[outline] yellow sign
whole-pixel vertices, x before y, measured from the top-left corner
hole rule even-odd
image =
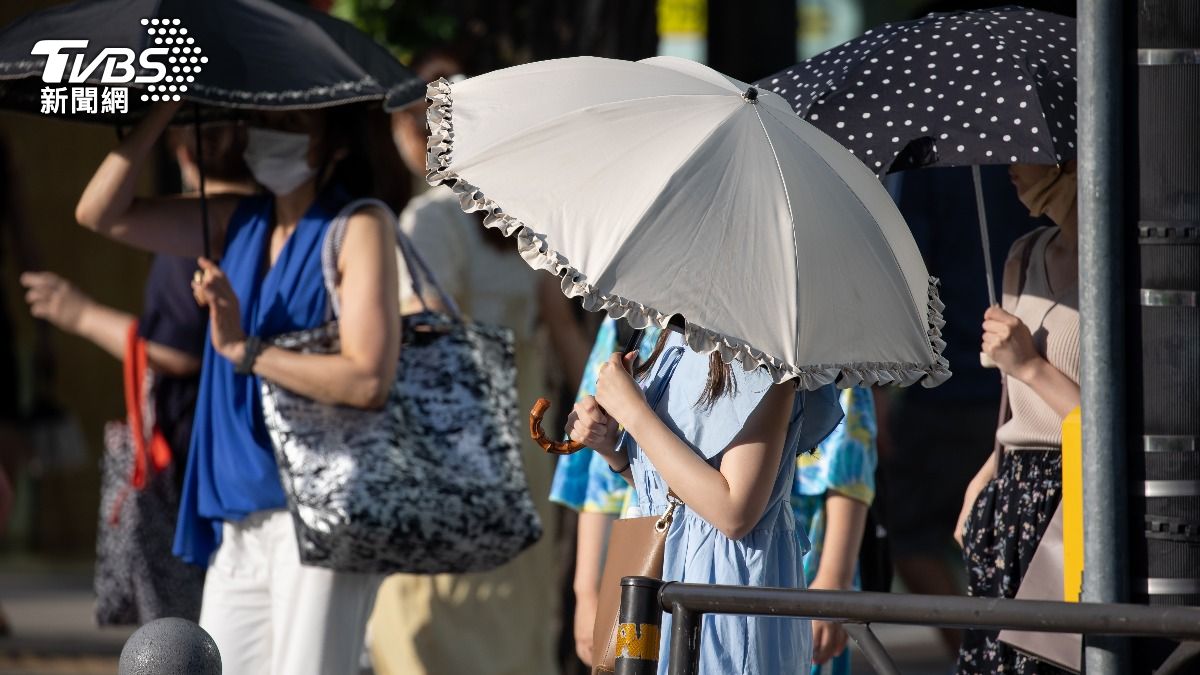
[[[1062,468],[1063,550],[1064,601],[1079,602],[1084,565],[1083,548],[1083,487],[1081,421],[1080,408],[1076,407],[1062,422]]]
[[[707,26],[707,0],[658,0],[658,35],[679,34],[705,35]]]
[[[616,643],[615,658],[622,658],[657,661],[659,657],[660,633],[659,627],[651,624],[643,624],[623,623],[618,625]]]

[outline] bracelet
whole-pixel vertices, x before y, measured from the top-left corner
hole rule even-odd
[[[241,362],[235,366],[235,373],[239,375],[253,375],[253,367],[264,346],[258,336],[251,335],[246,338],[243,358]]]
[[[613,469],[611,465],[608,467],[611,472],[615,474],[620,475],[630,468],[631,462],[628,458],[628,454],[626,454],[626,464],[622,468],[618,469]]]

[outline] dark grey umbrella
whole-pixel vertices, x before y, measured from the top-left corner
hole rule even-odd
[[[54,116],[94,122],[130,123],[157,102],[183,100],[194,103],[188,112],[197,125],[197,152],[202,154],[199,131],[202,104],[208,108],[275,110],[309,109],[376,100],[391,111],[423,98],[426,84],[374,40],[350,24],[291,0],[83,0],[25,15],[0,32],[0,108],[40,114],[45,88],[92,86],[100,97],[125,89],[127,110],[123,112],[97,105],[95,109],[77,111],[72,107]],[[141,61],[147,49],[166,50],[151,57],[163,68],[161,80],[116,86],[104,79],[107,62],[98,58],[109,49],[131,50],[136,77],[153,75],[156,69]],[[48,70],[48,57],[34,47],[46,40],[86,40],[86,47],[63,47],[64,61]],[[200,187],[204,249],[208,256],[207,213],[203,172]],[[50,85],[43,78],[56,69],[62,74]]]
[[[126,122],[157,101],[172,97],[220,108],[269,109],[306,109],[363,101],[379,101],[390,111],[422,98],[426,84],[396,60],[390,52],[352,25],[297,2],[286,0],[82,0],[26,15],[0,32],[0,108],[39,113],[47,56],[33,54],[35,43],[45,40],[88,40],[86,50],[69,50],[73,68],[74,54],[82,53],[82,65],[90,64],[105,48],[126,48],[139,55],[147,48],[164,48],[170,52],[160,57],[170,79],[151,84],[129,83],[129,114],[66,114],[82,121]],[[97,68],[84,79],[93,86],[101,85],[102,68]],[[135,62],[138,76],[152,72]]]

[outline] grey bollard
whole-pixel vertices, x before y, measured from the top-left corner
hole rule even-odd
[[[123,647],[119,663],[119,675],[220,675],[222,668],[220,654],[213,638],[197,624],[183,618],[160,618],[144,625],[132,634]]]

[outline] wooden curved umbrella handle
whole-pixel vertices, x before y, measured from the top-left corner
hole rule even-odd
[[[531,438],[546,452],[557,455],[568,455],[576,452],[583,448],[584,444],[574,441],[553,441],[546,434],[542,428],[542,421],[545,414],[550,408],[550,402],[544,398],[539,398],[535,403],[529,418],[529,427]]]

